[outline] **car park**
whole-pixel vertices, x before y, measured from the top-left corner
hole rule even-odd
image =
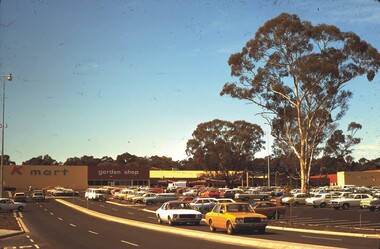
[[[243,230],[256,230],[260,233],[264,233],[267,225],[268,225],[268,220],[267,216],[261,214],[255,213],[251,207],[248,203],[240,202],[236,202],[234,203],[219,203],[215,205],[211,212],[206,213],[205,220],[208,225],[211,232],[214,232],[218,229],[226,230],[228,234],[232,234],[236,231]]]
[[[348,197],[340,198],[332,200],[330,200],[329,205],[333,207],[334,207],[334,209],[338,210],[341,208],[345,210],[350,208],[351,207],[359,207],[362,199],[373,199],[373,197],[371,195],[367,194],[350,194]]]
[[[42,190],[38,191],[34,190],[31,196],[31,197],[33,201],[43,201],[45,200],[45,196]]]
[[[175,193],[159,193],[152,197],[146,197],[143,199],[143,203],[147,205],[161,204],[168,201],[173,200],[178,200],[178,198]]]
[[[170,225],[191,223],[192,224],[199,225],[202,218],[202,213],[191,208],[189,203],[181,201],[170,201],[165,203],[158,209],[157,209],[155,213],[159,224],[166,223]]]
[[[13,200],[16,202],[26,202],[27,200],[27,195],[23,192],[16,192],[13,197]]]
[[[286,207],[281,205],[277,205],[276,203],[268,201],[258,201],[260,202],[256,202],[251,205],[254,211],[257,213],[265,215],[269,218],[279,219],[281,217],[279,216],[284,216],[286,213]]]
[[[17,202],[9,198],[0,198],[0,211],[11,211],[15,210],[22,211],[25,209],[27,203]]]
[[[338,198],[338,196],[334,194],[328,193],[323,193],[313,196],[315,197],[306,198],[306,205],[308,206],[312,206],[315,208],[319,207],[323,208],[327,206],[328,205],[330,200]]]

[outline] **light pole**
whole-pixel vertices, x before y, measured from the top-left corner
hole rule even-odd
[[[7,77],[5,74],[1,75],[1,76],[3,80],[3,85],[2,104],[2,122],[1,126],[2,132],[2,142],[1,149],[0,176],[0,197],[3,197],[3,174],[4,156],[4,134],[5,122],[4,124],[5,116],[5,87],[6,79],[9,81],[13,80],[12,79],[12,75],[10,72]]]

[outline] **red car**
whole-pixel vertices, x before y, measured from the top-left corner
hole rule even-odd
[[[220,192],[217,190],[209,190],[204,192],[203,192],[199,194],[199,197],[208,198],[219,198],[220,196]]]

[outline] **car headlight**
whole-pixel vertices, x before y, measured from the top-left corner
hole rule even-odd
[[[244,223],[244,218],[235,218],[235,223]]]
[[[173,214],[173,218],[177,218],[178,216],[178,214]]]
[[[197,213],[196,218],[202,218],[202,214],[198,214]]]
[[[268,219],[266,218],[261,218],[261,222],[268,222]]]

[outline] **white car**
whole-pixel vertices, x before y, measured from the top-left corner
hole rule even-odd
[[[334,194],[328,193],[321,193],[323,194],[318,194],[315,196],[310,198],[306,198],[306,205],[311,206],[312,206],[315,208],[319,207],[323,208],[327,206],[328,205],[330,200],[337,198],[338,198],[338,196]]]
[[[373,199],[373,197],[371,195],[367,194],[350,194],[348,197],[335,199],[329,202],[330,206],[334,207],[334,209],[338,210],[341,208],[345,210],[349,208],[350,207],[359,207],[362,200],[369,199]]]
[[[156,214],[157,220],[159,224],[166,222],[171,225],[182,223],[192,223],[196,225],[199,225],[202,218],[202,213],[191,208],[188,202],[178,201],[168,201],[163,204],[160,208],[156,210]]]
[[[306,204],[306,202],[307,194],[301,193],[295,193],[291,195],[293,196],[289,196],[282,198],[282,203],[286,205],[291,205],[296,206],[300,204]]]
[[[26,205],[26,203],[18,202],[14,202],[12,199],[8,198],[0,198],[0,211],[4,210],[9,211],[17,210],[19,211],[23,211],[25,209]]]

